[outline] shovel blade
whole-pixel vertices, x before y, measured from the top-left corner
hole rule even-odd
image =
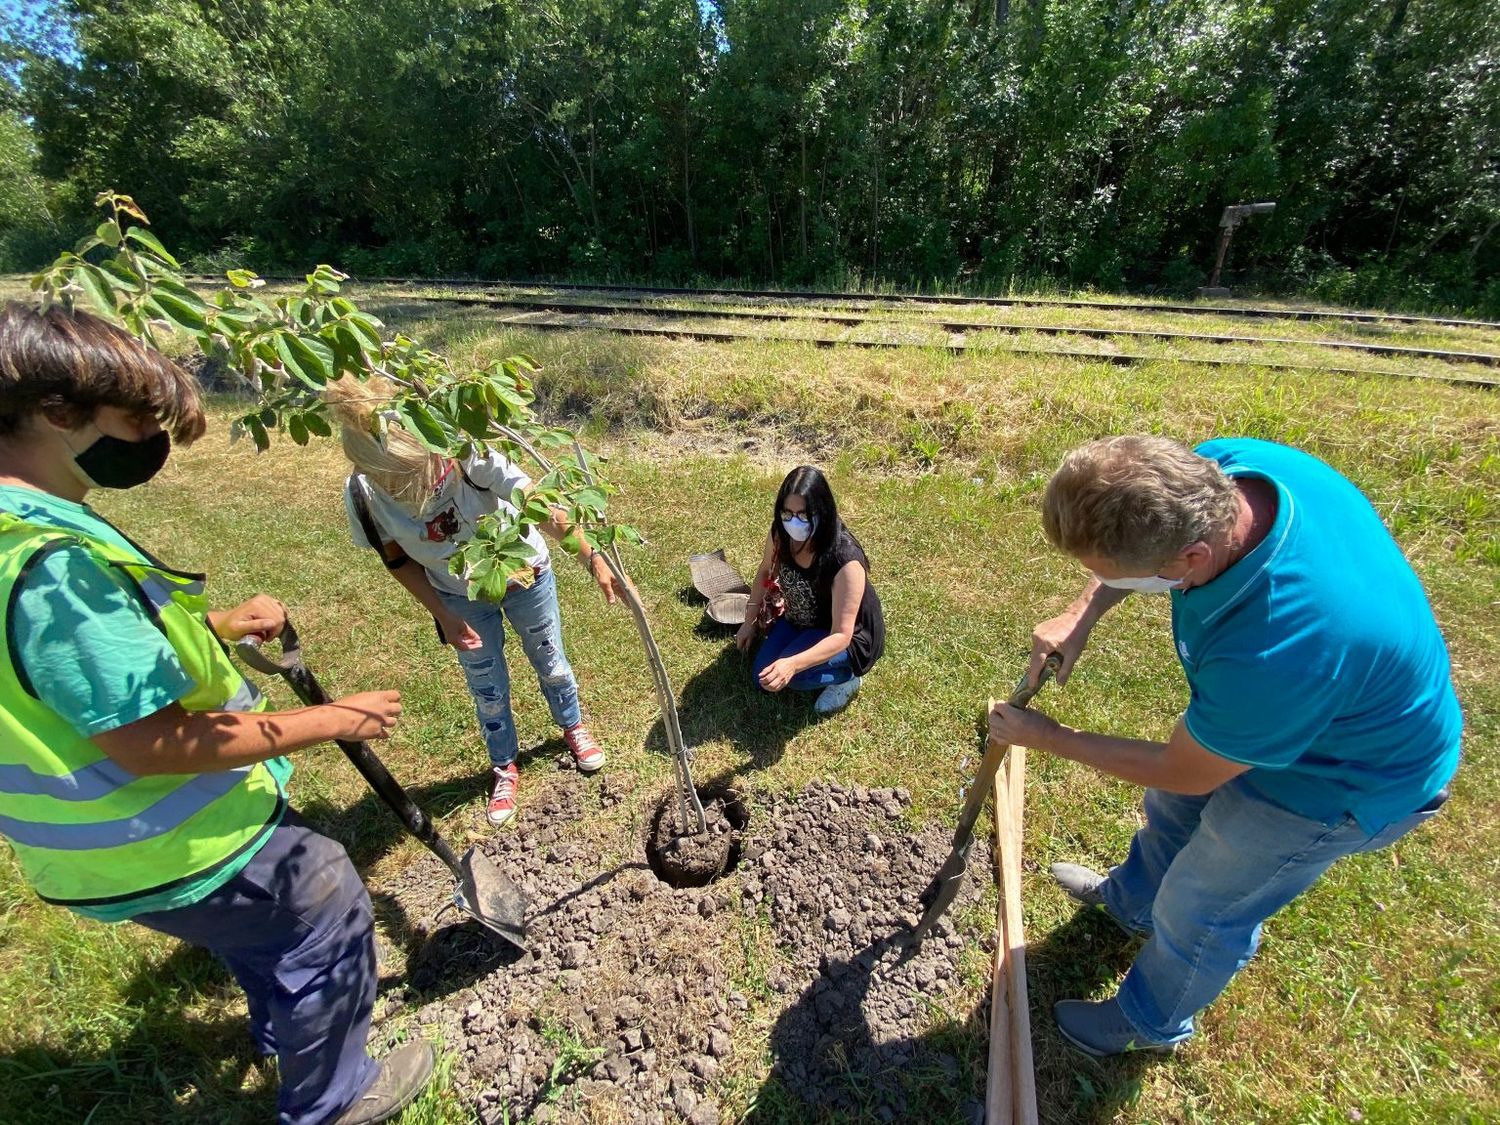
[[[911,932],[906,943],[906,949],[901,959],[903,962],[913,956],[923,940],[947,910],[962,888],[967,869],[968,847],[952,851],[920,900],[925,906],[925,911],[919,923]]]
[[[494,862],[475,847],[471,847],[460,859],[460,881],[454,897],[454,904],[492,933],[524,953],[529,951],[525,941],[525,914],[528,899],[520,889]]]

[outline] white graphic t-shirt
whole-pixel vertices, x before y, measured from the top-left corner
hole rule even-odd
[[[499,510],[513,515],[517,509],[511,502],[515,492],[532,484],[523,470],[500,455],[492,453],[485,457],[471,459],[450,471],[418,515],[413,516],[373,482],[357,472],[346,481],[344,500],[352,538],[359,547],[379,547],[370,543],[358,515],[353,496],[355,476],[364,482],[371,518],[384,540],[396,543],[407,556],[422,566],[435,589],[460,596],[468,596],[468,580],[450,573],[448,564],[458,545],[469,540],[480,517]],[[530,564],[540,570],[549,567],[548,546],[539,531],[532,526],[522,540],[531,551]]]

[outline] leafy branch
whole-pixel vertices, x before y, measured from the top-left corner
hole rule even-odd
[[[584,450],[570,431],[546,425],[532,409],[535,363],[523,354],[507,357],[478,370],[457,370],[441,355],[402,333],[386,338],[383,324],[340,292],[347,275],[320,263],[295,293],[263,296],[264,281],[247,269],[227,270],[227,285],[205,296],[188,284],[180,264],[148,228],[149,219],[129,196],[105,190],[95,200],[106,216],[95,230],[31,281],[44,303],[83,304],[159,351],[175,336],[222,360],[253,396],[253,405],[232,423],[232,437],[249,437],[261,452],[269,448],[273,433],[284,433],[298,445],[333,435],[323,391],[332,381],[383,379],[398,390],[370,419],[374,435],[384,442],[390,425],[400,426],[432,454],[461,461],[492,451],[536,470],[534,482],[511,497],[511,507],[479,519],[473,537],[458,548],[449,564],[481,600],[502,601],[510,578],[530,565],[527,533],[563,512],[570,527],[562,546],[578,555],[586,542],[603,557],[625,595],[643,641],[677,765],[683,829],[705,828],[667,674],[637,593],[627,577],[619,547],[644,542],[636,528],[609,520],[608,504],[615,489],[598,473],[603,459]]]

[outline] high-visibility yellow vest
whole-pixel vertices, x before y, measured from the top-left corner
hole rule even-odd
[[[279,821],[286,807],[285,790],[266,763],[211,773],[136,776],[107,757],[92,740],[37,698],[16,654],[14,603],[23,576],[50,553],[65,546],[85,548],[101,567],[124,575],[176,653],[194,686],[178,703],[187,711],[259,711],[266,701],[234,665],[224,645],[207,623],[203,576],[179,572],[76,530],[43,526],[0,511],[0,605],[5,607],[6,643],[0,647],[0,833],[9,841],[28,880],[44,900],[68,906],[100,907],[163,892],[206,875],[241,855]]]

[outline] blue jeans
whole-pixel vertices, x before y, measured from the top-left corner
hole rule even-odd
[[[756,655],[753,666],[753,676],[758,687],[761,672],[775,660],[805,651],[828,637],[828,632],[812,628],[799,629],[782,617],[773,624]],[[826,662],[799,672],[788,683],[785,690],[810,691],[845,682],[853,677],[847,649]]]
[[[279,1067],[278,1122],[282,1125],[320,1125],[337,1117],[375,1078],[378,1066],[365,1051],[377,980],[372,909],[367,892],[341,845],[309,828],[290,810],[262,848],[239,874],[202,901],[186,907],[134,916],[132,921],[210,950],[226,963],[246,994],[253,1040],[263,1054],[277,1054]]]
[[[1264,921],[1307,889],[1340,857],[1386,847],[1435,814],[1441,799],[1371,835],[1349,815],[1332,824],[1301,816],[1257,794],[1240,775],[1205,796],[1185,796],[1148,788],[1144,801],[1147,824],[1135,834],[1126,862],[1114,868],[1101,888],[1107,908],[1118,919],[1148,937],[1118,990],[1119,1007],[1145,1041],[1160,1044],[1179,1042],[1193,1033],[1193,1016],[1214,1000],[1257,950]]]
[[[464,619],[482,639],[481,649],[458,652],[458,658],[476,705],[476,713],[492,764],[500,768],[514,762],[520,750],[511,705],[510,678],[504,655],[507,619],[515,632],[536,675],[554,721],[566,730],[582,721],[577,682],[563,648],[562,626],[553,571],[548,567],[536,579],[531,588],[511,588],[499,604],[473,600],[438,590],[439,597],[448,610]]]

